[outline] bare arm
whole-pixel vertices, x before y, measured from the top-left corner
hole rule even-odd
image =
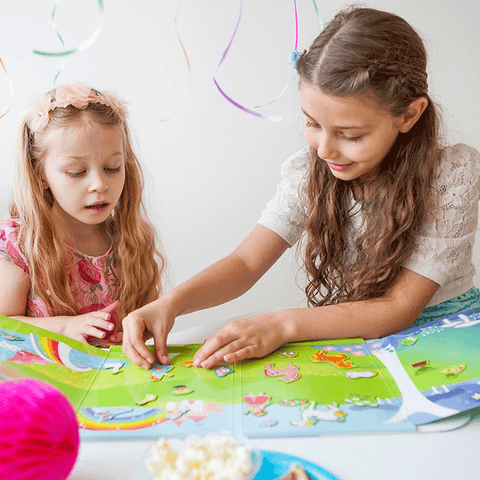
[[[374,299],[307,309],[292,310],[293,318],[286,326],[288,341],[296,341],[323,338],[327,339],[360,337],[365,339],[378,338],[401,331],[409,327],[416,319],[426,306],[440,286],[431,280],[408,269],[403,269],[396,281],[384,296]]]
[[[178,316],[219,305],[239,297],[246,292],[263,276],[288,248],[288,243],[275,233],[262,225],[257,225],[235,250],[231,254],[212,265],[166,294],[175,308],[175,316]]]
[[[382,337],[408,328],[415,320],[439,288],[438,284],[410,270],[404,269],[385,296],[374,299],[320,307],[289,309],[235,321],[225,327],[207,341],[197,352],[194,358],[195,364],[209,369],[220,361],[233,362],[248,358],[256,358],[263,357],[282,345],[289,342],[325,339],[360,337],[365,339]]]
[[[97,338],[103,338],[107,335],[102,329],[109,331],[113,330],[114,327],[112,323],[108,322],[111,314],[107,311],[99,311],[77,316],[33,317],[26,316],[27,298],[30,285],[29,280],[25,275],[22,269],[12,264],[6,260],[0,258],[0,314],[4,315],[41,328],[73,338],[87,344],[87,338],[90,336]]]
[[[157,300],[129,314],[123,321],[123,351],[134,363],[148,369],[153,363],[154,359],[144,343],[151,335],[154,339],[156,356],[161,363],[168,364],[169,360],[167,355],[166,340],[177,316],[222,304],[240,296],[251,288],[280,257],[289,246],[287,242],[267,228],[258,224],[231,254],[215,263],[177,287],[163,295]]]

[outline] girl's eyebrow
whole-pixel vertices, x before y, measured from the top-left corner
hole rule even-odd
[[[312,120],[314,120],[313,117],[310,116],[303,108],[302,106],[301,109],[301,110],[305,116],[306,116]]]
[[[83,155],[68,155],[64,157],[65,160],[69,160],[76,161],[82,160],[89,155],[87,154]],[[125,152],[121,151],[117,151],[107,155],[110,157],[119,156],[123,156]]]
[[[347,126],[338,125],[333,127],[340,130],[357,129],[366,129],[370,128],[370,125],[345,125]],[[301,107],[301,109],[305,116],[307,116],[311,121],[312,119],[315,123],[317,121],[311,116]]]

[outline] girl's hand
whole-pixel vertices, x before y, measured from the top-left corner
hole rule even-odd
[[[161,298],[142,307],[132,312],[124,318],[122,322],[123,328],[123,353],[132,360],[133,363],[148,370],[155,362],[155,358],[144,342],[153,336],[155,348],[155,355],[159,362],[164,365],[170,365],[170,360],[168,356],[166,343],[168,334],[174,325],[175,315],[169,313],[168,304]]]
[[[204,342],[203,346],[194,354],[194,367],[210,368],[222,361],[231,363],[246,359],[264,357],[287,342],[285,327],[285,319],[280,318],[279,312],[265,314],[233,321],[220,330],[214,335]]]
[[[109,332],[113,332],[115,325],[110,321],[111,315],[109,312],[103,311],[96,311],[76,316],[68,317],[62,334],[86,344],[88,344],[88,338],[91,337],[99,339],[105,339],[109,334]]]

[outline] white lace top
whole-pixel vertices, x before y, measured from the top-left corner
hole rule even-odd
[[[480,196],[480,153],[475,149],[463,144],[459,144],[444,149],[444,156],[436,186],[439,196],[439,209],[438,218],[426,225],[419,235],[417,247],[404,266],[436,282],[441,286],[428,305],[432,306],[455,297],[464,293],[472,287],[475,270],[472,260],[472,254],[478,220],[478,207]],[[304,148],[287,159],[281,169],[282,181],[278,184],[276,194],[262,213],[259,223],[274,231],[293,246],[302,235],[305,216],[305,206],[301,199],[305,190],[308,172],[309,156],[308,148]],[[354,220],[356,224],[361,222],[360,218]]]

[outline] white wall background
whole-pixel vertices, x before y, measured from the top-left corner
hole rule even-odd
[[[280,124],[264,121],[241,112],[226,101],[217,90],[212,79],[214,69],[228,43],[237,19],[240,0],[183,0],[180,5],[178,29],[190,59],[192,76],[189,84],[186,63],[175,33],[174,19],[178,0],[105,0],[102,18],[96,0],[61,0],[54,20],[68,48],[75,47],[89,37],[103,17],[103,27],[97,41],[86,50],[67,58],[57,84],[81,80],[101,89],[114,88],[129,104],[131,126],[145,171],[147,205],[161,236],[169,264],[166,288],[171,288],[231,251],[253,227],[280,178],[279,168],[284,159],[303,145],[302,122],[295,80],[278,102],[260,111],[284,117]],[[364,5],[394,12],[404,17],[423,35],[430,55],[430,88],[433,96],[443,107],[449,143],[464,142],[480,149],[480,57],[478,53],[480,4],[477,0],[371,0]],[[53,80],[61,64],[61,58],[46,58],[32,54],[33,48],[57,52],[61,45],[50,24],[54,0],[2,0],[0,4],[0,55],[12,79],[15,91],[12,109],[0,122],[0,217],[5,217],[9,198],[17,128],[24,111],[33,99],[53,87]],[[250,107],[268,102],[278,95],[289,76],[288,56],[294,45],[293,0],[244,0],[242,21],[229,55],[217,75],[223,88],[239,102]],[[252,290],[238,300],[212,310],[193,314],[179,322],[205,322],[270,309],[304,304],[302,291],[296,284],[296,259],[292,250]],[[299,28],[299,51],[307,47],[320,31],[312,0],[298,0]],[[325,0],[316,3],[325,22],[339,9],[351,3],[347,1]],[[0,112],[11,103],[7,83],[0,70]],[[477,244],[474,257],[477,268],[476,284],[480,286],[480,250]],[[174,119],[163,123],[158,121],[166,116]]]

